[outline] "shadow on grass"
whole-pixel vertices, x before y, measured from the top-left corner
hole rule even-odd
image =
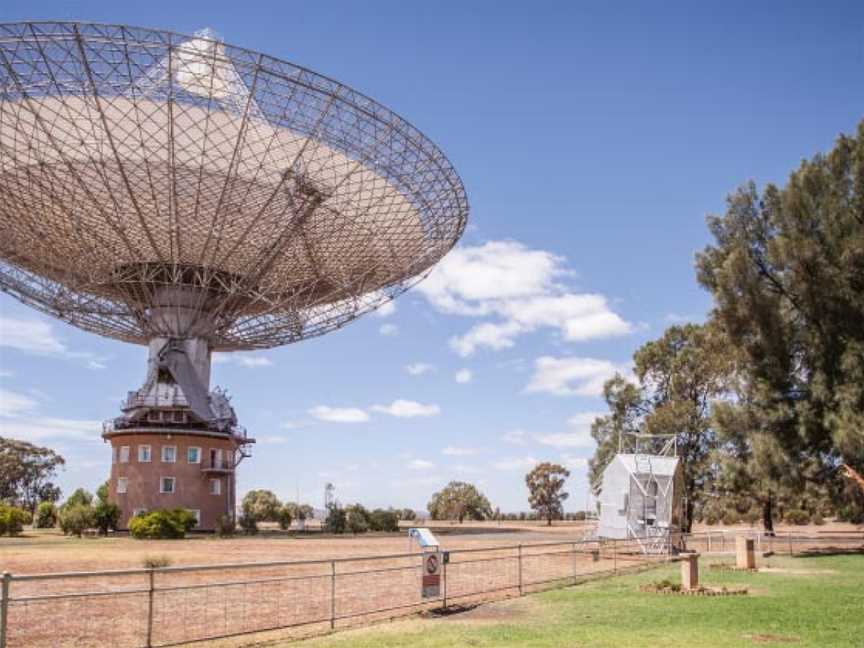
[[[864,544],[860,547],[851,548],[849,547],[826,547],[812,548],[798,552],[793,556],[796,558],[807,558],[833,556],[856,555],[864,555]]]

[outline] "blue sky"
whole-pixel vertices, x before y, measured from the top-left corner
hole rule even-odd
[[[854,130],[864,107],[864,5],[856,2],[794,3],[678,3],[474,2],[420,3],[396,2],[50,2],[6,0],[0,8],[0,20],[80,19],[165,28],[187,33],[210,26],[227,41],[305,65],[371,95],[412,122],[444,149],[465,182],[472,208],[469,227],[458,249],[426,283],[395,301],[395,313],[369,315],[335,334],[214,364],[213,382],[228,388],[239,417],[259,442],[240,474],[240,491],[259,486],[321,505],[324,483],[332,480],[342,501],[423,508],[432,492],[453,478],[474,481],[503,511],[527,508],[523,475],[533,461],[555,460],[572,467],[570,511],[585,505],[585,460],[593,451],[586,432],[592,413],[603,410],[596,388],[615,369],[626,371],[633,350],[677,320],[702,320],[711,302],[695,283],[692,255],[708,242],[704,216],[723,209],[725,195],[746,180],[782,182],[800,159],[829,148],[837,134]],[[99,437],[98,422],[117,415],[119,398],[144,381],[146,350],[80,332],[0,295],[0,433],[58,448],[69,460],[60,480],[67,493],[79,485],[93,489],[107,477],[110,453]]]

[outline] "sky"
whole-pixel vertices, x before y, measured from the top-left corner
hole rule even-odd
[[[321,507],[325,482],[332,482],[342,503],[424,508],[432,493],[453,479],[472,481],[503,511],[528,510],[524,474],[538,461],[561,462],[570,469],[568,511],[583,509],[587,499],[586,461],[593,453],[589,422],[605,408],[600,394],[605,378],[630,371],[633,351],[674,323],[704,320],[712,302],[695,281],[694,254],[710,242],[704,216],[723,212],[725,197],[744,181],[783,183],[801,160],[831,147],[838,134],[854,132],[864,106],[864,4],[857,2],[667,2],[287,2],[56,2],[4,0],[0,20],[76,19],[169,29],[186,34],[208,26],[227,41],[314,69],[369,95],[409,120],[443,149],[463,179],[472,209],[463,240],[427,280],[385,308],[326,336],[266,351],[217,357],[211,383],[227,388],[238,416],[258,442],[238,473],[239,492],[261,487]],[[118,416],[120,398],[143,383],[147,350],[79,331],[0,294],[0,434],[56,448],[68,461],[58,480],[67,495],[79,485],[92,490],[109,476],[110,450],[100,437],[101,421]]]

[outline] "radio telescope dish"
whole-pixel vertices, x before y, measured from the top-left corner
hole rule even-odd
[[[205,337],[213,351],[263,348],[294,342],[335,329],[407,289],[454,245],[464,229],[468,208],[464,188],[456,172],[438,148],[405,120],[358,92],[299,66],[224,43],[206,30],[191,36],[130,27],[75,23],[18,23],[0,25],[0,283],[5,291],[76,326],[122,340],[144,344],[155,337]]]
[[[252,440],[240,425],[224,391],[209,389],[211,352],[266,348],[298,341],[336,329],[408,289],[454,246],[464,230],[469,209],[462,181],[442,152],[412,125],[373,100],[341,84],[297,65],[227,44],[206,29],[191,36],[134,27],[71,22],[0,23],[0,288],[22,301],[78,327],[112,338],[150,346],[145,385],[125,398],[121,416],[106,423],[103,433],[114,452],[109,490],[123,508],[122,525],[155,502],[194,510],[200,528],[214,528],[223,515],[234,515],[234,472]]]

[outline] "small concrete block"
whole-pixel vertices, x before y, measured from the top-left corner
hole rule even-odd
[[[755,569],[756,565],[755,560],[755,543],[753,539],[743,536],[736,536],[736,567],[743,569]]]
[[[695,553],[682,556],[681,561],[681,568],[682,588],[685,590],[691,590],[698,589],[699,585],[698,563],[699,553]]]

